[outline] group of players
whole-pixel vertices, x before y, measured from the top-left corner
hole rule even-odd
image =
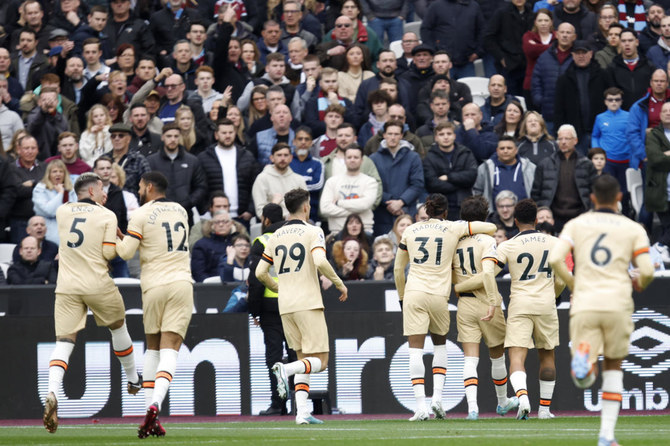
[[[623,390],[622,360],[627,356],[632,325],[632,288],[641,291],[652,281],[654,269],[648,254],[649,241],[643,227],[617,212],[621,194],[617,180],[607,174],[596,179],[591,196],[595,209],[567,223],[559,239],[535,230],[537,207],[532,200],[522,200],[515,207],[515,220],[520,234],[498,246],[492,236],[497,227],[485,221],[489,205],[483,197],[470,197],[462,203],[460,221],[447,221],[448,200],[441,194],[430,195],[425,204],[430,220],[410,225],[402,235],[394,268],[395,280],[403,311],[403,330],[409,344],[409,371],[417,406],[410,422],[429,419],[425,401],[423,350],[425,338],[430,333],[434,346],[432,411],[437,419],[446,417],[441,400],[447,365],[446,339],[450,318],[448,303],[453,278],[458,299],[458,339],[465,353],[464,378],[469,420],[478,419],[477,399],[479,346],[482,337],[488,347],[500,416],[517,408],[517,419],[527,419],[531,411],[524,365],[528,349],[537,348],[540,361],[540,396],[538,418],[553,418],[550,409],[556,374],[553,351],[559,342],[556,298],[566,285],[572,290],[570,334],[572,346],[572,378],[581,389],[592,386],[596,378],[598,355],[604,355],[602,378],[603,401],[599,445],[615,446],[614,432]],[[126,237],[117,229],[114,215],[100,205],[106,199],[101,180],[94,174],[82,174],[74,185],[79,202],[62,205],[57,214],[60,241],[60,266],[55,305],[56,345],[50,361],[48,393],[45,400],[44,424],[49,433],[57,430],[57,398],[78,331],[85,326],[87,308],[91,309],[98,324],[110,328],[114,351],[124,368],[128,381],[128,392],[135,395],[143,386],[148,413],[138,431],[139,438],[166,435],[157,417],[176,368],[177,355],[190,320],[193,298],[188,256],[187,212],[178,204],[164,200],[167,181],[161,173],[145,173],[139,183],[142,206],[129,223]],[[309,192],[296,188],[283,196],[290,218],[269,239],[255,273],[260,281],[277,294],[287,344],[297,353],[298,361],[273,365],[280,397],[285,398],[289,391],[288,377],[295,376],[296,424],[322,424],[310,412],[308,404],[310,375],[327,369],[329,343],[318,274],[327,276],[341,293],[340,300],[347,300],[348,291],[327,260],[323,230],[308,223],[310,212]],[[107,261],[118,255],[127,260],[139,247],[144,320],[147,347],[142,378],[136,371],[131,340],[125,325],[123,300],[107,271]],[[495,276],[507,264],[511,278],[510,304],[505,322]],[[516,395],[508,399],[505,348],[510,355],[510,381]],[[574,274],[567,270],[565,259],[571,251],[574,258]]]

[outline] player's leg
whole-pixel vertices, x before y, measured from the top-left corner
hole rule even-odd
[[[282,361],[284,346],[284,336],[279,314],[262,313],[260,320],[260,325],[263,333],[265,348],[265,357],[271,384],[271,403],[268,409],[261,411],[258,415],[277,415],[286,414],[286,399],[279,396],[277,389],[277,378],[272,370],[273,365]]]
[[[111,333],[113,350],[115,355],[121,363],[126,374],[127,380],[127,389],[128,393],[133,395],[138,393],[142,386],[142,381],[136,369],[132,340],[130,336],[124,318],[107,326]]]
[[[161,334],[159,333],[151,334],[147,333],[145,334],[146,342],[146,350],[144,355],[143,374],[144,379],[143,384],[145,399],[145,407],[149,408],[154,401],[153,396],[155,384],[155,378],[160,358],[160,344]]]
[[[569,327],[572,349],[571,374],[573,381],[577,387],[583,389],[591,387],[595,382],[597,375],[597,369],[596,365],[599,350],[603,347],[603,332],[600,324],[598,315],[588,312],[581,312],[571,315]]]
[[[431,401],[431,409],[437,419],[444,419],[446,415],[442,405],[442,397],[448,361],[446,343],[446,335],[440,335],[431,333],[431,337],[434,347],[432,367],[433,383],[433,391]]]
[[[294,387],[295,391],[294,395],[296,407],[296,424],[322,424],[322,421],[311,415],[311,411],[308,402],[310,387],[310,374],[317,372],[312,372],[309,367],[313,364],[327,364],[329,355],[328,352],[304,354],[302,351],[297,351],[298,360],[294,363],[302,363],[305,367],[305,373],[298,373],[294,374]]]
[[[412,335],[408,336],[409,352],[409,372],[416,403],[416,409],[415,414],[408,420],[413,421],[423,421],[428,419],[429,415],[426,409],[425,398],[425,368],[423,358],[424,343],[426,334],[421,335]]]
[[[76,337],[76,333],[57,337],[56,346],[51,355],[49,364],[48,385],[48,392],[45,401],[45,408],[43,416],[43,423],[48,432],[55,433],[58,426],[58,418],[57,413],[58,407],[57,396],[58,392],[62,387],[63,378],[68,366],[70,356],[75,345]]]
[[[556,374],[554,350],[538,349],[538,353],[540,365],[539,377],[540,391],[540,403],[538,411],[538,418],[543,419],[547,419],[555,417],[550,413],[550,407],[556,380]]]
[[[527,355],[528,349],[524,347],[509,347],[508,351],[510,359],[510,381],[517,397],[519,401],[519,409],[517,415],[517,419],[527,419],[529,413],[531,409],[527,389],[527,378],[525,368],[525,360]]]
[[[479,344],[466,342],[462,344],[464,355],[464,360],[463,377],[465,389],[465,393],[468,406],[468,420],[477,420],[478,418],[479,410],[477,401],[478,387],[478,374],[477,370],[479,359]]]
[[[622,399],[623,385],[623,373],[621,369],[622,359],[614,359],[604,358],[603,364],[602,381],[602,398],[601,423],[598,446],[618,446],[614,434]]]
[[[491,362],[491,374],[496,393],[497,401],[496,413],[502,416],[506,415],[511,410],[518,409],[519,401],[517,397],[508,398],[507,393],[508,382],[507,369],[505,359],[504,346],[501,344],[496,346],[489,348],[489,355]]]

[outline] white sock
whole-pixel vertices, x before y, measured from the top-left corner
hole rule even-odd
[[[526,378],[526,372],[517,371],[510,375],[509,379],[516,394],[519,400],[520,405],[525,405],[530,406],[527,389]]]
[[[73,342],[57,341],[56,346],[52,353],[50,358],[48,380],[48,392],[52,392],[58,397],[58,391],[61,390],[63,378],[68,366],[69,358],[75,345]]]
[[[550,407],[556,381],[555,380],[549,381],[539,380],[540,388],[540,403],[539,407],[538,412],[545,411],[549,412]]]
[[[491,374],[494,385],[499,406],[505,406],[508,400],[507,393],[507,386],[508,380],[505,359],[505,353],[500,358],[490,358],[491,362]]]
[[[468,412],[479,412],[477,402],[478,380],[477,365],[478,367],[479,358],[466,356],[464,360],[463,377],[466,397],[468,405]]]
[[[167,394],[169,387],[175,373],[178,354],[178,350],[168,349],[160,349],[160,358],[155,379],[153,402],[158,404],[158,409],[161,410],[162,403]]]
[[[321,360],[315,357],[307,357],[300,360],[295,361],[288,364],[284,365],[284,369],[288,377],[298,374],[311,374],[318,373],[322,371],[322,367]]]
[[[297,416],[304,417],[309,416],[311,413],[308,406],[308,402],[310,379],[310,374],[297,374],[294,376],[295,388],[295,396],[296,410]]]
[[[409,348],[409,372],[414,394],[417,404],[417,411],[425,411],[425,367],[423,361],[423,348]]]
[[[610,441],[614,439],[614,433],[621,403],[623,388],[623,372],[619,370],[606,370],[602,372],[602,392],[603,390],[600,436]]]
[[[144,379],[143,384],[145,399],[145,404],[147,409],[154,402],[153,397],[156,373],[160,358],[160,352],[157,350],[146,350],[144,355],[143,374]]]
[[[137,383],[139,379],[136,368],[133,349],[132,340],[128,332],[125,322],[119,329],[110,329],[114,353],[121,363],[126,373],[127,380],[134,383]]]
[[[434,345],[434,353],[432,365],[433,381],[433,388],[432,401],[434,402],[438,401],[441,402],[448,361],[446,344]]]

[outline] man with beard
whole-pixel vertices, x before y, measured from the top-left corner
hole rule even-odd
[[[666,16],[663,6],[654,3],[647,11],[647,26],[639,33],[640,51],[645,54],[650,48],[658,42],[659,37],[661,37],[661,19]]]
[[[160,135],[154,133],[149,130],[148,125],[150,117],[146,106],[142,103],[137,103],[132,105],[130,109],[131,139],[129,150],[138,152],[146,157],[159,151],[162,144]]]
[[[294,156],[290,166],[293,171],[304,178],[310,195],[310,205],[311,207],[310,218],[313,222],[318,220],[318,210],[319,196],[324,185],[324,174],[323,163],[318,159],[313,158],[310,153],[310,149],[312,145],[312,133],[309,127],[302,126],[296,130],[294,141]]]

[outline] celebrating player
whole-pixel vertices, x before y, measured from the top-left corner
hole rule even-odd
[[[617,446],[614,432],[622,399],[623,383],[622,361],[628,354],[630,339],[634,326],[631,316],[634,310],[632,287],[641,292],[653,279],[654,268],[649,255],[649,241],[643,226],[618,213],[618,203],[622,197],[617,179],[609,175],[603,175],[596,180],[590,197],[595,206],[595,211],[583,214],[567,223],[560,236],[561,241],[552,249],[549,260],[554,272],[564,280],[573,293],[570,315],[570,335],[572,346],[572,376],[578,388],[587,388],[594,384],[597,372],[596,362],[599,354],[604,354],[602,378],[602,409],[598,446]],[[563,259],[572,250],[576,267],[574,276],[569,273]],[[632,261],[637,268],[631,279],[627,270]]]
[[[285,365],[277,362],[272,369],[277,378],[277,388],[280,398],[286,398],[288,391],[288,377],[295,375],[295,398],[297,409],[296,424],[319,424],[324,423],[311,415],[307,402],[309,394],[310,374],[318,373],[326,369],[328,362],[329,343],[317,270],[331,280],[341,294],[339,299],[344,302],[347,298],[347,289],[326,258],[324,233],[320,228],[306,224],[310,214],[310,193],[303,189],[293,189],[285,194],[284,203],[290,214],[287,223],[275,231],[268,241],[262,257],[256,269],[256,276],[265,286],[278,294],[278,305],[286,338],[290,348],[296,352],[298,360]],[[268,272],[273,266],[278,277],[278,282],[274,281]]]
[[[468,407],[467,420],[477,420],[479,412],[477,401],[478,379],[477,368],[479,360],[480,341],[483,337],[488,348],[491,361],[491,374],[495,387],[498,403],[496,411],[501,416],[518,407],[518,397],[507,398],[507,373],[504,350],[505,330],[505,321],[501,306],[501,300],[495,280],[483,283],[482,265],[481,258],[495,248],[496,242],[494,238],[483,233],[475,235],[462,237],[459,242],[453,260],[453,280],[459,297],[457,316],[458,340],[462,345],[465,357],[464,362],[463,376]],[[484,221],[488,214],[488,202],[483,196],[472,196],[462,201],[460,215],[464,221]]]
[[[417,405],[415,413],[409,420],[414,421],[428,420],[429,415],[425,405],[425,397],[423,351],[425,338],[429,331],[434,345],[433,370],[433,391],[431,409],[437,418],[445,418],[445,412],[442,406],[442,394],[447,364],[446,338],[449,328],[450,316],[448,308],[448,299],[451,289],[451,271],[452,259],[460,237],[477,233],[493,234],[496,228],[494,224],[478,222],[453,222],[445,221],[448,209],[448,201],[443,194],[432,194],[426,199],[425,208],[430,220],[411,225],[403,232],[394,266],[394,276],[399,297],[403,304],[403,330],[409,341],[409,372]],[[407,283],[405,279],[405,267],[411,261]]]
[[[125,309],[122,297],[109,274],[108,261],[116,257],[115,240],[117,221],[115,214],[103,207],[106,197],[100,177],[93,173],[84,173],[75,181],[74,189],[78,198],[78,203],[67,203],[59,207],[56,214],[60,242],[59,249],[59,269],[55,297],[55,316],[56,346],[50,358],[48,391],[43,418],[44,426],[52,434],[58,428],[57,405],[57,395],[62,386],[63,379],[76,339],[76,334],[85,327],[87,311],[90,307],[98,325],[108,327],[111,333],[114,352],[124,368],[128,382],[127,389],[129,394],[135,394],[141,389],[141,379],[136,370],[132,342],[125,323]]]
[[[178,353],[190,322],[193,305],[193,289],[188,250],[188,216],[186,210],[178,203],[167,201],[165,196],[168,185],[167,179],[159,172],[153,171],[142,175],[139,185],[139,193],[142,206],[134,213],[128,225],[128,235],[117,241],[117,252],[124,259],[132,258],[136,250],[140,248],[141,283],[143,307],[143,318],[147,347],[144,360],[145,392],[147,411],[143,424],[138,428],[138,438],[145,438],[150,435],[163,436],[165,432],[158,419],[158,414],[176,370]]]
[[[515,208],[515,222],[520,232],[485,256],[483,260],[484,272],[491,279],[497,274],[496,267],[501,268],[508,262],[511,278],[510,304],[508,309],[507,328],[504,347],[508,348],[510,359],[510,380],[519,400],[517,419],[527,419],[531,409],[527,391],[525,365],[528,349],[537,348],[540,362],[540,406],[537,418],[544,419],[553,418],[550,408],[556,377],[554,350],[559,344],[559,326],[555,300],[565,286],[561,280],[555,280],[548,262],[549,252],[558,239],[535,230],[537,210],[535,202],[527,198],[518,202]]]

